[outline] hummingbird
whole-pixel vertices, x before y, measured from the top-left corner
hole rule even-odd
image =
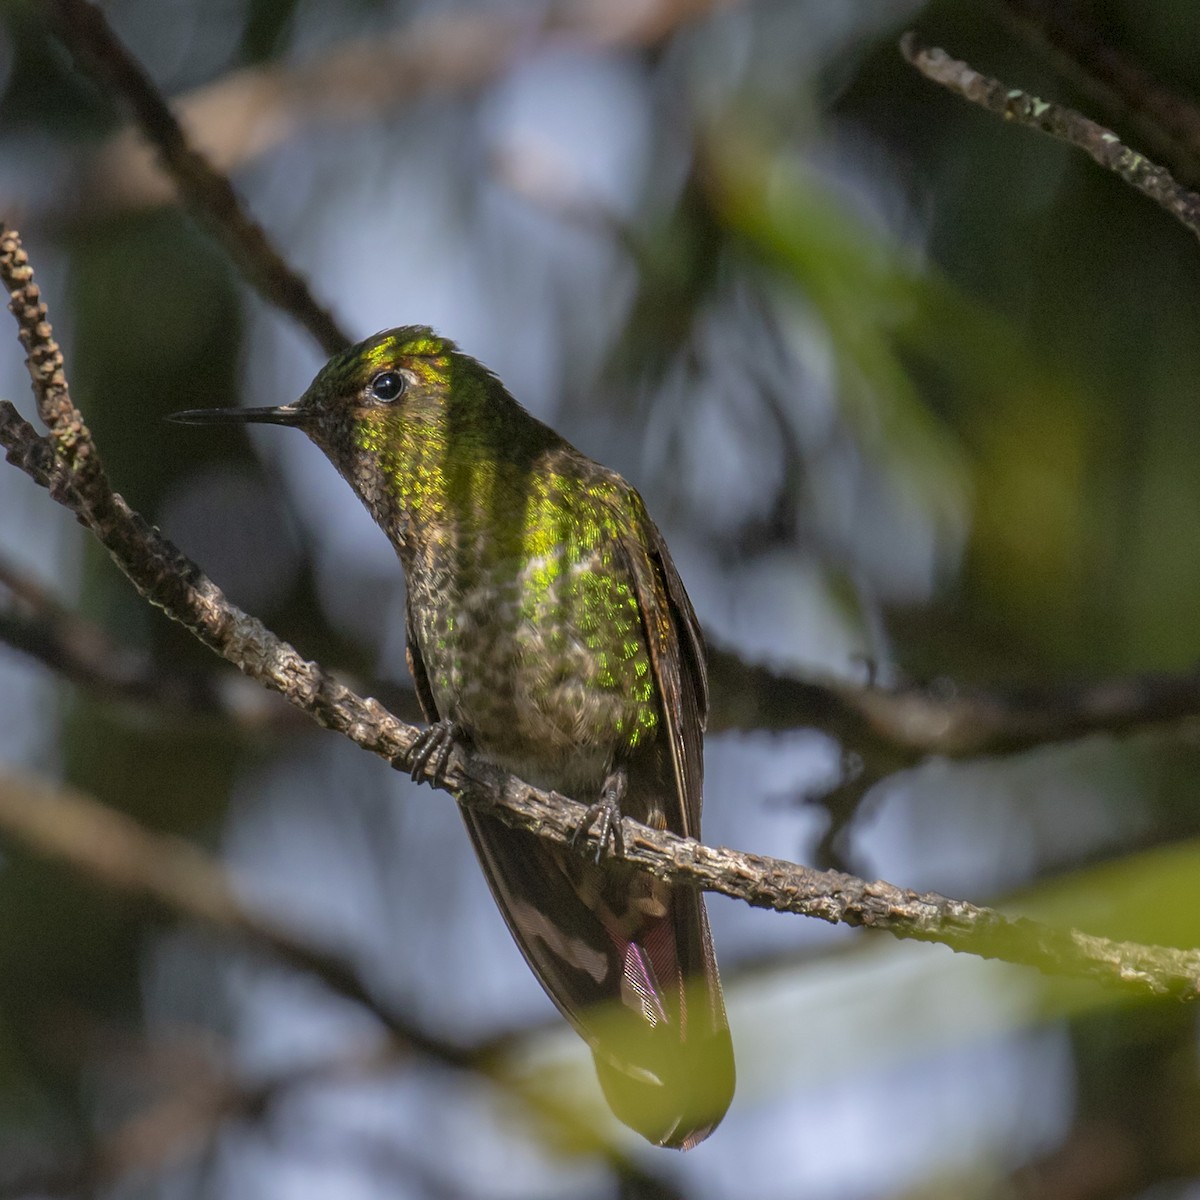
[[[597,828],[597,852],[552,844],[478,809],[460,809],[490,890],[518,947],[548,996],[590,1047],[601,1087],[615,1116],[655,1144],[688,1150],[711,1134],[731,1103],[735,1080],[733,1049],[704,901],[696,889],[664,882],[621,862],[620,817],[699,839],[703,777],[702,745],[708,702],[704,645],[697,617],[662,537],[637,491],[615,472],[590,459],[519,405],[494,373],[426,326],[404,326],[379,333],[330,358],[298,401],[278,407],[188,410],[171,418],[184,424],[265,423],[299,428],[325,453],[390,539],[405,574],[407,661],[428,726],[406,766],[417,779],[443,771],[450,750],[460,743],[534,786],[576,798],[589,806],[575,841]]]

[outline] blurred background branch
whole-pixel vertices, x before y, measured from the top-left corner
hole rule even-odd
[[[227,177],[209,163],[203,153],[193,148],[162,95],[143,68],[118,39],[101,10],[87,0],[47,0],[61,35],[82,68],[89,70],[102,88],[121,100],[129,108],[141,132],[180,191],[192,215],[208,230],[264,297],[301,323],[330,356],[349,343],[331,315],[315,301],[305,281],[279,255],[261,225],[244,209]]]
[[[145,649],[117,644],[98,623],[66,607],[43,586],[18,570],[12,562],[0,560],[0,641],[40,662],[44,667],[105,699],[138,709],[140,719],[168,723],[184,718],[215,720],[246,732],[308,728],[298,713],[240,675],[222,674],[197,669],[179,670],[169,663],[153,660]]]
[[[560,0],[522,12],[477,9],[416,19],[394,36],[349,42],[309,63],[287,66],[273,64],[242,70],[177,98],[172,105],[190,144],[220,173],[231,173],[309,126],[357,122],[418,101],[429,95],[476,91],[549,46],[571,46],[595,53],[618,48],[655,48],[684,26],[740,0]],[[152,206],[171,202],[178,194],[144,142],[128,132],[116,136],[95,163],[96,190],[90,190],[88,211],[93,215],[106,209]],[[89,22],[79,20],[79,5],[60,8],[72,43],[89,36]],[[92,46],[92,53],[113,54],[109,34],[103,46]],[[153,144],[157,140],[143,123],[141,133]]]
[[[8,835],[38,855],[62,863],[92,881],[134,897],[174,917],[183,916],[270,953],[280,961],[314,976],[334,991],[367,1009],[398,1041],[456,1066],[466,1066],[470,1058],[459,1048],[426,1035],[374,997],[348,964],[329,952],[316,949],[275,924],[250,912],[240,903],[221,868],[184,840],[153,834],[124,815],[79,794],[39,780],[10,774],[0,777],[0,822]]]

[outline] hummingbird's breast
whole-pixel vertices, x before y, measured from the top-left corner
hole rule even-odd
[[[567,502],[553,495],[527,497],[523,523],[515,527],[501,520],[465,535],[460,529],[426,545],[408,566],[412,626],[440,715],[458,721],[485,756],[536,785],[579,794],[598,786],[615,763],[654,736],[661,718],[636,590],[607,508]]]

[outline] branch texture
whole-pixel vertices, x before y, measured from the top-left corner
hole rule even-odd
[[[1200,952],[1116,942],[1007,915],[958,900],[808,868],[782,860],[706,846],[624,820],[625,857],[633,865],[659,877],[743,900],[753,905],[887,931],[898,937],[941,942],[953,949],[1125,987],[1141,993],[1195,998],[1200,990]],[[43,314],[30,325],[30,306],[13,305],[31,354],[31,373],[41,409],[51,415],[51,439],[43,439],[6,403],[0,403],[0,439],[10,458],[82,518],[141,593],[252,678],[280,693],[323,725],[390,761],[408,762],[420,731],[398,720],[373,699],[359,697],[231,603],[197,567],[114,494],[93,454],[77,472],[56,448],[63,424],[75,428],[75,441],[90,445],[90,436],[70,401],[61,368],[52,377],[61,403],[46,405],[40,391],[50,386],[35,365],[53,334]],[[510,825],[562,843],[568,842],[584,816],[584,806],[533,788],[472,755],[456,749],[438,786],[455,794],[461,803],[488,808]],[[12,265],[24,261],[16,233],[3,229],[0,273],[11,292],[33,287],[31,279]]]

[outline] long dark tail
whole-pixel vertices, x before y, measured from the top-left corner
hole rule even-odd
[[[669,886],[615,862],[597,866],[578,855],[475,811],[463,814],[496,901],[522,953],[551,999],[591,1047],[601,1087],[616,1117],[655,1144],[688,1150],[716,1128],[731,1102],[735,1081],[733,1052],[703,899],[695,890]]]
[[[692,890],[671,889],[668,913],[661,919],[649,921],[634,940],[624,946],[626,996],[639,992],[645,979],[653,982],[656,1003],[643,1009],[642,1021],[620,1021],[620,1029],[592,1045],[597,1074],[608,1103],[619,1119],[657,1144],[688,1150],[705,1139],[719,1123],[732,1100],[735,1078],[733,1052],[703,899]],[[628,1001],[617,1011],[629,1013]]]

